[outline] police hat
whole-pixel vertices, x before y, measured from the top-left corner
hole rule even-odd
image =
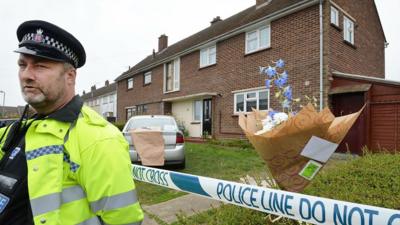
[[[26,21],[19,26],[17,30],[17,35],[19,42],[19,48],[15,52],[24,54],[33,55],[39,57],[61,62],[68,62],[76,68],[82,67],[85,64],[86,58],[85,50],[79,41],[72,35],[63,29],[55,25],[48,22],[37,20],[30,21]]]

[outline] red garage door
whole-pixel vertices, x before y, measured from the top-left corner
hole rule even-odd
[[[386,150],[392,152],[396,149],[398,150],[400,146],[399,134],[400,132],[400,102],[396,102],[392,103],[371,103],[371,148],[373,151]]]

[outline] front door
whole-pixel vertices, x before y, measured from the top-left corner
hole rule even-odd
[[[212,100],[210,99],[204,99],[203,102],[203,122],[202,120],[203,126],[202,131],[203,135],[207,136],[212,134],[212,104],[211,106]]]

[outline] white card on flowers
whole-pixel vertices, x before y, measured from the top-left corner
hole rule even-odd
[[[326,140],[315,136],[314,137],[313,135],[304,148],[301,153],[301,155],[314,160],[325,163],[327,162],[338,146],[339,145]]]

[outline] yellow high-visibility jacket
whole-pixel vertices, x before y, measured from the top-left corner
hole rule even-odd
[[[25,136],[25,148],[28,170],[28,183],[29,197],[34,218],[35,225],[70,225],[75,224],[90,225],[113,224],[141,224],[144,215],[138,201],[134,183],[131,173],[131,164],[128,151],[128,145],[120,131],[87,106],[83,106],[74,127],[70,123],[48,118],[33,121]],[[0,135],[4,132],[4,128],[0,130]],[[4,153],[0,151],[0,159]]]

